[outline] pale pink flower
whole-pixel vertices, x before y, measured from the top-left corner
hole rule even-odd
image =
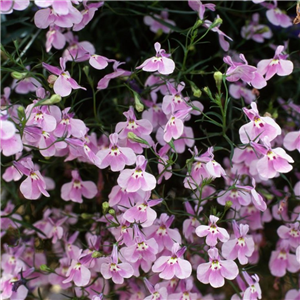
[[[217,248],[210,248],[208,252],[210,262],[200,264],[197,268],[197,279],[202,283],[207,284],[209,283],[212,287],[217,288],[222,287],[225,283],[224,277],[229,280],[232,280],[236,278],[239,272],[238,268],[236,264],[233,260],[221,260]]]
[[[287,150],[292,151],[297,149],[300,153],[300,130],[298,131],[292,131],[287,133],[284,138],[283,143],[284,146]]]
[[[168,11],[166,10],[162,11],[161,11],[160,15],[155,14],[153,15],[156,19],[155,19],[150,16],[145,16],[143,20],[146,25],[150,26],[150,30],[155,33],[159,32],[159,30],[163,31],[164,33],[168,33],[172,32],[172,29],[169,27],[156,20],[157,19],[160,19],[169,24],[172,26],[176,26],[175,22],[169,19],[168,18]]]
[[[281,129],[279,125],[272,118],[267,116],[262,118],[259,114],[256,103],[252,101],[251,105],[251,109],[243,108],[243,110],[246,115],[250,120],[250,122],[242,126],[239,130],[240,139],[242,143],[246,144],[255,139],[257,141],[264,138],[266,136],[268,136],[270,142],[271,141],[281,134]]]
[[[67,215],[66,217],[60,219],[56,221],[49,217],[48,220],[51,225],[51,229],[48,233],[47,237],[50,238],[52,238],[52,243],[55,244],[58,240],[62,239],[64,231],[64,229],[61,225],[68,219]]]
[[[296,290],[297,289],[292,289],[288,291],[285,296],[285,299],[294,300],[299,300],[300,298],[300,289]]]
[[[245,103],[249,104],[255,100],[256,98],[256,97],[253,92],[245,87],[245,84],[238,82],[234,83],[236,84],[231,84],[229,87],[229,92],[231,96],[235,99],[239,99],[243,98],[245,102]]]
[[[226,259],[235,260],[237,257],[241,265],[243,265],[248,263],[248,259],[252,254],[254,250],[254,242],[252,236],[247,235],[247,234],[249,230],[249,225],[245,224],[241,224],[238,226],[235,220],[233,222],[234,238],[229,240],[222,245],[222,254]]]
[[[46,48],[46,52],[48,52],[50,51],[52,47],[59,50],[64,48],[66,41],[66,39],[64,35],[61,31],[62,30],[60,27],[56,26],[50,26],[49,30],[46,34],[46,45],[45,43]]]
[[[0,2],[0,14],[11,14],[13,11],[14,10],[20,11],[24,10],[29,6],[30,2],[30,0],[3,0],[1,1]]]
[[[255,274],[251,276],[245,271],[242,271],[243,275],[248,285],[249,286],[245,289],[243,297],[243,300],[251,300],[262,299],[262,292],[259,283],[259,279],[258,275]]]
[[[267,85],[266,81],[263,77],[258,71],[256,67],[248,65],[248,63],[244,55],[240,53],[239,57],[242,62],[234,62],[229,55],[223,58],[223,61],[230,66],[227,70],[226,75],[226,80],[231,82],[235,82],[239,80],[240,79],[247,83],[252,85],[254,88],[259,89],[263,88]]]
[[[127,77],[131,75],[131,72],[123,69],[119,68],[120,65],[124,64],[124,62],[115,61],[113,65],[113,72],[104,76],[103,78],[98,81],[97,88],[98,89],[100,90],[105,89],[108,87],[110,80],[115,78],[122,77]]]
[[[73,283],[69,282],[65,283],[62,282],[62,278],[65,278],[71,264],[71,262],[70,258],[66,257],[62,257],[64,258],[59,259],[59,267],[56,268],[54,273],[49,274],[48,277],[49,283],[53,285],[58,285],[63,289],[67,289],[71,287]]]
[[[281,239],[285,239],[288,240],[289,244],[293,247],[297,248],[300,244],[300,226],[299,222],[295,222],[295,223],[288,224],[288,226],[284,225],[281,225],[277,230],[278,235]]]
[[[153,45],[156,51],[156,56],[153,57],[145,60],[142,65],[138,66],[137,69],[142,69],[143,71],[152,72],[158,71],[160,74],[164,75],[168,75],[174,72],[175,68],[175,64],[173,60],[169,58],[170,54],[166,54],[166,51],[163,49],[161,49],[161,44],[157,42]]]
[[[265,79],[268,80],[270,79],[276,74],[280,76],[286,76],[290,75],[293,71],[294,66],[292,61],[286,60],[286,59],[288,55],[281,54],[284,50],[284,46],[280,45],[281,46],[278,46],[275,52],[273,59],[270,59],[262,60],[258,63],[257,68],[258,72],[262,75],[265,75]]]
[[[166,287],[162,286],[159,284],[157,284],[154,286],[150,283],[148,279],[144,277],[144,282],[147,288],[151,294],[143,299],[144,300],[152,300],[156,299],[159,300],[168,300],[168,292]]]
[[[91,275],[91,271],[80,262],[79,261],[80,257],[77,257],[77,259],[73,259],[69,268],[65,275],[67,278],[61,282],[64,284],[68,283],[72,281],[76,284],[75,285],[80,287],[85,286],[90,282]]]
[[[124,169],[125,165],[131,165],[135,163],[136,161],[136,155],[132,149],[128,147],[120,147],[118,144],[118,133],[114,133],[109,136],[110,142],[109,148],[98,151],[96,155],[98,156],[101,162],[99,166],[100,169],[103,169],[109,166],[110,166],[111,170],[114,172],[120,171]]]
[[[266,13],[267,19],[268,17],[269,22],[276,26],[280,26],[284,28],[285,28],[289,27],[293,25],[291,19],[284,11],[280,10],[277,6],[277,1],[273,1],[276,3],[273,5],[269,5],[269,9],[270,8]]]
[[[217,243],[219,239],[223,243],[228,241],[229,239],[229,235],[226,229],[217,226],[216,224],[219,219],[218,217],[211,215],[210,214],[209,221],[209,225],[201,225],[197,227],[195,232],[199,237],[203,237],[206,236],[206,244],[212,247],[214,247]]]
[[[66,65],[66,61],[65,59],[61,57],[60,60],[60,65],[61,69],[58,68],[50,65],[43,62],[42,64],[44,68],[45,68],[50,72],[58,76],[58,77],[55,81],[53,87],[55,93],[63,97],[70,95],[72,91],[72,89],[81,89],[86,90],[86,88],[82,87],[73,79],[68,71],[65,71]]]
[[[204,14],[206,9],[208,9],[212,11],[215,11],[215,4],[209,3],[203,4],[202,1],[198,0],[189,0],[188,3],[188,4],[190,7],[191,8],[198,13],[199,19],[202,20],[204,19]]]
[[[172,254],[169,256],[161,256],[157,259],[152,267],[152,272],[159,273],[159,277],[163,279],[168,280],[172,279],[174,276],[180,279],[185,279],[190,277],[192,271],[192,267],[189,261],[185,260],[181,258],[186,250],[186,247],[180,248],[179,243],[174,243],[172,250]]]
[[[155,177],[151,174],[145,171],[146,169],[147,161],[144,156],[140,155],[138,155],[136,161],[136,168],[134,169],[126,169],[121,172],[117,180],[117,181],[120,186],[120,187],[124,188],[129,192],[135,192],[141,189],[144,191],[150,191],[154,189],[156,185],[156,181]]]
[[[80,176],[78,171],[73,169],[72,174],[72,181],[69,183],[64,184],[61,189],[61,198],[66,201],[70,201],[70,200],[74,202],[81,203],[83,202],[82,196],[86,197],[84,198],[92,199],[97,193],[98,192],[96,184],[91,181],[83,181]]]
[[[109,279],[111,278],[113,282],[117,284],[121,284],[124,282],[124,278],[129,278],[133,275],[134,271],[132,267],[129,263],[123,262],[125,263],[118,263],[118,251],[117,246],[118,245],[114,244],[111,256],[111,262],[109,263],[103,263],[101,266],[100,272],[105,279]]]
[[[35,92],[40,86],[41,88],[41,83],[36,79],[33,77],[25,77],[24,79],[18,80],[14,80],[12,85],[12,89],[15,89],[15,92],[19,94],[27,94],[30,92]],[[29,65],[25,68],[29,71],[30,69]]]
[[[194,242],[195,230],[200,224],[200,223],[195,216],[196,214],[191,205],[190,202],[186,202],[184,203],[187,213],[190,215],[188,219],[184,220],[183,225],[183,231],[182,229],[183,234],[188,241],[193,242]]]
[[[250,143],[258,153],[263,154],[263,157],[258,160],[256,164],[256,168],[258,172],[260,177],[264,179],[268,179],[273,178],[279,174],[277,173],[288,173],[294,168],[289,164],[294,162],[291,156],[288,155],[283,148],[279,147],[272,149],[267,135],[263,140],[264,144],[264,147],[253,142]]]
[[[34,200],[39,199],[42,193],[45,197],[50,197],[49,193],[46,190],[46,185],[45,181],[43,177],[36,167],[34,165],[31,159],[27,159],[26,162],[18,162],[14,161],[14,166],[22,173],[28,177],[22,182],[20,186],[20,190],[23,195],[26,199]]]

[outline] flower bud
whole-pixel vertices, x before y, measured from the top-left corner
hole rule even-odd
[[[220,18],[216,18],[213,23],[212,23],[210,27],[213,28],[218,26],[222,24],[223,20]]]
[[[50,74],[47,80],[47,82],[48,82],[50,87],[52,88],[54,84],[58,77],[57,76],[52,74],[51,76]]]
[[[225,206],[225,210],[228,210],[232,205],[233,204],[232,201],[226,201]]]
[[[92,215],[87,213],[82,213],[81,216],[81,218],[87,220],[87,219],[91,219]]]
[[[109,209],[109,207],[110,207],[108,202],[106,201],[102,203],[102,206],[103,214],[106,214]]]
[[[21,121],[25,119],[26,119],[25,110],[23,106],[18,106],[17,111],[20,122]]]
[[[210,89],[208,87],[204,87],[203,89],[206,94],[210,97],[212,98],[212,95]]]
[[[195,82],[190,81],[191,88],[194,96],[198,98],[200,98],[202,93],[200,89],[193,83]]]
[[[20,80],[26,78],[27,73],[25,72],[26,73],[22,73],[15,71],[14,70],[11,74],[11,76],[15,79]]]
[[[145,140],[137,136],[132,132],[128,132],[128,133],[127,137],[131,140],[135,142],[144,144],[150,146],[148,142]]]
[[[41,265],[40,266],[40,270],[43,271],[48,272],[52,272],[52,269],[47,266],[48,265],[43,264]]]
[[[138,93],[133,91],[134,96],[135,108],[138,112],[142,112],[144,109],[144,105],[141,103],[139,94]]]
[[[214,73],[214,76],[213,74],[216,84],[216,88],[217,86],[218,91],[220,91],[223,78],[223,74],[219,71],[218,71]]]
[[[108,210],[108,213],[113,216],[115,216],[115,210],[111,208],[111,209]]]
[[[53,94],[50,98],[45,100],[45,101],[42,102],[43,105],[49,105],[59,103],[61,100],[62,99],[61,96],[57,94]]]
[[[92,258],[98,258],[104,256],[100,253],[102,252],[96,251],[95,250],[92,254]]]

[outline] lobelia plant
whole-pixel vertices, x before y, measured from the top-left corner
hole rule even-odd
[[[167,2],[66,0],[0,0],[1,26],[1,80],[0,129],[2,177],[1,184],[1,258],[0,299],[75,299],[79,300],[128,299],[164,300],[229,299],[298,299],[300,292],[300,154],[299,25],[292,21],[299,12],[299,3],[292,1],[213,1],[209,3],[197,0]]]

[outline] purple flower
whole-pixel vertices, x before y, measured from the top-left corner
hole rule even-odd
[[[157,71],[161,74],[166,75],[173,73],[175,68],[175,64],[173,60],[169,58],[170,54],[166,54],[166,51],[163,49],[161,49],[161,44],[157,42],[153,45],[156,51],[156,56],[148,59],[144,61],[142,65],[139,66],[135,69],[141,69],[148,72],[153,72]]]
[[[276,74],[280,76],[285,76],[289,75],[293,72],[293,68],[294,68],[293,62],[286,60],[287,56],[281,53],[284,51],[284,46],[280,45],[282,46],[278,46],[275,52],[273,59],[269,59],[263,60],[260,61],[257,66],[258,71],[261,75],[265,75],[265,79],[268,80],[274,76]]]
[[[44,68],[45,68],[50,72],[58,76],[58,77],[55,81],[53,86],[54,92],[62,97],[63,97],[67,96],[71,94],[72,89],[81,89],[86,90],[86,88],[79,86],[77,82],[72,78],[71,77],[69,72],[65,70],[66,65],[66,61],[65,59],[61,57],[60,60],[60,65],[61,69],[58,68],[50,65],[43,62],[42,64]]]
[[[215,11],[215,6],[217,5],[210,3],[204,4],[199,0],[189,0],[188,3],[188,4],[190,7],[191,8],[198,13],[199,19],[202,20],[204,19],[204,15],[205,11],[206,8],[212,11]]]
[[[225,242],[229,240],[229,235],[227,231],[223,228],[218,227],[216,224],[219,219],[218,217],[211,215],[210,214],[209,221],[209,225],[201,225],[197,227],[195,232],[199,237],[203,237],[206,236],[206,244],[212,247],[216,245],[218,241],[216,240],[220,240],[221,242]]]
[[[171,28],[154,19],[150,16],[145,16],[143,20],[146,25],[150,26],[150,30],[155,33],[159,32],[159,30],[163,31],[165,33],[169,33],[172,31]],[[160,15],[158,15],[154,14],[154,17],[158,19],[160,19],[169,24],[173,26],[175,26],[176,25],[174,21],[168,19],[168,11],[161,11]]]
[[[200,264],[197,268],[197,279],[201,282],[205,284],[209,283],[212,287],[217,288],[222,287],[225,283],[224,278],[231,280],[236,278],[239,272],[238,268],[236,264],[233,260],[221,260],[217,248],[210,248],[208,252],[210,262]]]
[[[172,250],[172,254],[169,256],[160,256],[155,262],[152,268],[152,272],[159,273],[159,277],[163,279],[168,280],[172,279],[174,276],[180,279],[185,279],[190,277],[192,271],[192,267],[189,261],[185,260],[181,258],[186,250],[186,247],[180,248],[179,243],[174,243]]]

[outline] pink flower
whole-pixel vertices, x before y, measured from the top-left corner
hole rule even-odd
[[[296,290],[297,289],[292,289],[288,291],[285,296],[285,299],[293,300],[297,300],[300,299],[300,289]]]
[[[156,180],[154,176],[152,174],[145,172],[147,163],[147,161],[144,156],[140,155],[138,155],[136,161],[136,168],[134,169],[126,169],[121,172],[117,180],[117,181],[120,186],[120,187],[124,188],[129,192],[135,192],[141,189],[144,191],[150,191],[154,189],[156,185]]]
[[[19,80],[14,80],[12,86],[12,88],[14,88],[16,93],[23,94],[27,94],[30,92],[35,92],[40,86],[41,88],[41,83],[33,77],[26,77],[29,75],[24,75],[27,76],[23,79]],[[28,71],[29,73],[30,68],[28,65],[26,68]],[[25,72],[24,74],[26,74]]]
[[[229,235],[227,231],[223,228],[218,227],[216,224],[219,219],[218,217],[211,215],[210,214],[209,221],[209,225],[201,225],[197,227],[195,232],[199,237],[203,237],[206,236],[206,244],[212,247],[214,247],[217,243],[219,239],[223,243],[229,240]]]
[[[201,282],[205,284],[209,283],[212,287],[217,288],[222,287],[225,283],[224,278],[231,280],[236,278],[239,272],[238,268],[236,264],[233,260],[221,260],[217,248],[210,248],[208,252],[210,262],[200,264],[197,268],[197,279]]]
[[[256,164],[256,168],[258,172],[261,177],[266,179],[270,178],[274,178],[279,173],[286,173],[290,172],[293,168],[289,163],[293,163],[294,161],[291,156],[288,155],[283,148],[278,147],[273,150],[267,136],[263,139],[264,143],[264,147],[253,142],[251,144],[257,152],[263,154],[263,157],[258,160]]]
[[[62,33],[61,31],[62,29],[60,27],[56,26],[50,26],[49,30],[46,35],[46,52],[48,52],[50,51],[52,47],[59,50],[64,48],[66,42],[66,38],[65,37]]]
[[[150,26],[150,30],[155,33],[159,32],[159,30],[163,31],[165,33],[169,33],[172,31],[170,27],[167,26],[156,20],[157,19],[160,19],[169,24],[173,26],[175,26],[176,25],[174,21],[168,19],[168,12],[166,9],[165,11],[161,11],[160,15],[155,14],[153,15],[156,19],[155,19],[150,16],[145,16],[143,20],[146,25]]]
[[[259,14],[255,12],[252,16],[252,20],[250,23],[247,21],[245,26],[242,27],[241,32],[241,36],[247,40],[252,39],[257,42],[259,43],[263,43],[264,39],[268,39],[272,37],[272,33],[271,29],[267,26],[265,25],[259,24]]]
[[[291,18],[283,11],[278,8],[277,9],[277,4],[273,6],[275,7],[270,8],[266,13],[267,19],[268,17],[269,22],[276,26],[280,26],[284,28],[286,28],[292,26]]]
[[[280,76],[285,76],[290,75],[293,71],[294,66],[292,61],[286,60],[287,55],[281,54],[284,50],[284,46],[280,45],[282,46],[278,46],[275,52],[273,59],[270,59],[262,60],[258,63],[257,67],[258,71],[261,75],[265,75],[265,79],[268,80],[274,76],[276,74]]]
[[[79,257],[76,259],[72,259],[71,265],[68,270],[65,276],[67,277],[66,279],[61,282],[64,284],[68,283],[72,281],[76,284],[75,285],[80,287],[85,286],[89,283],[91,276],[91,271],[81,263],[79,261]]]
[[[248,285],[249,286],[245,289],[243,299],[252,299],[250,300],[262,299],[262,292],[259,283],[259,279],[258,275],[255,274],[251,276],[245,271],[242,271],[243,275]]]
[[[300,130],[298,131],[292,131],[287,133],[284,138],[283,143],[284,146],[287,150],[292,151],[297,149],[300,153]]]
[[[156,51],[156,56],[145,60],[143,64],[137,67],[137,69],[141,69],[148,72],[153,72],[157,71],[161,74],[164,75],[168,75],[174,72],[175,66],[175,64],[173,60],[169,58],[170,54],[166,54],[166,51],[163,49],[161,49],[161,44],[157,42],[153,45]]]
[[[124,282],[124,278],[129,278],[133,275],[134,271],[132,267],[129,263],[118,263],[118,251],[117,246],[118,245],[114,244],[111,257],[111,262],[109,263],[104,263],[101,265],[101,269],[100,271],[102,275],[105,279],[109,279],[111,278],[113,282],[117,284],[121,284]]]
[[[118,133],[114,133],[109,136],[110,142],[109,148],[98,151],[96,155],[98,156],[101,162],[99,166],[100,169],[103,169],[109,166],[110,166],[112,171],[115,172],[120,171],[124,169],[125,165],[131,165],[135,163],[136,161],[136,155],[132,149],[127,147],[120,147],[118,144]]]
[[[81,203],[83,202],[82,196],[86,197],[84,198],[92,199],[97,193],[98,192],[96,184],[91,181],[82,181],[77,170],[73,170],[72,173],[72,182],[64,184],[61,189],[61,198],[66,201],[70,200],[74,202]]]
[[[126,77],[131,75],[131,72],[120,68],[118,67],[123,63],[116,61],[115,61],[113,65],[113,70],[115,71],[111,73],[106,75],[101,79],[99,81],[97,85],[97,89],[101,90],[107,88],[111,79],[117,78],[120,77]],[[105,66],[105,62],[102,61],[102,65],[104,63]],[[97,66],[99,67],[99,60]]]
[[[258,71],[256,67],[248,65],[248,63],[246,59],[243,54],[238,55],[242,61],[242,62],[233,62],[230,56],[223,57],[223,61],[227,64],[231,66],[227,69],[226,76],[226,80],[232,82],[238,81],[240,79],[247,83],[252,85],[255,88],[260,89],[266,86],[267,85],[266,81],[263,77]]]
[[[184,203],[187,213],[191,216],[183,222],[183,231],[182,229],[183,234],[188,241],[193,242],[194,242],[195,238],[194,239],[195,234],[195,230],[200,224],[198,220],[197,220],[195,216],[196,214],[191,205],[188,201]]]
[[[167,288],[162,286],[159,284],[157,284],[154,286],[150,283],[148,279],[144,277],[144,281],[147,288],[151,294],[143,299],[146,300],[155,300],[153,299],[162,300],[167,300],[168,298],[168,293]]]
[[[155,262],[152,268],[152,272],[159,273],[159,277],[163,279],[168,280],[172,279],[174,276],[180,279],[184,279],[189,277],[191,275],[192,269],[190,262],[181,258],[186,250],[186,247],[180,248],[179,243],[174,243],[172,250],[172,254],[169,256],[160,256]]]
[[[281,239],[285,239],[288,240],[289,244],[293,247],[297,248],[300,244],[300,226],[299,222],[297,222],[289,224],[289,226],[281,225],[277,230],[278,235]]]
[[[68,71],[65,71],[66,64],[66,60],[65,59],[61,57],[60,60],[60,65],[61,69],[58,68],[50,65],[43,62],[42,64],[44,68],[45,68],[50,72],[58,76],[58,77],[55,81],[53,87],[55,93],[63,97],[67,96],[71,94],[72,89],[81,89],[86,90],[86,88],[79,86],[77,82],[73,79]]]
[[[199,19],[202,20],[204,19],[204,15],[205,11],[206,8],[212,11],[215,11],[215,6],[217,5],[210,3],[204,4],[199,0],[189,0],[188,3],[188,4],[190,7],[191,8],[198,13]]]
[[[0,2],[0,14],[11,14],[13,11],[14,10],[20,11],[24,10],[29,6],[30,2],[30,0],[3,0],[1,1]]]
[[[31,159],[27,159],[26,162],[14,162],[14,166],[22,173],[28,177],[22,182],[20,186],[20,190],[23,195],[26,199],[34,200],[38,199],[41,195],[42,194],[46,196],[46,197],[50,197],[49,193],[46,190],[46,184],[44,179],[40,172],[37,170],[33,163]]]
[[[279,125],[272,118],[267,116],[262,118],[259,114],[256,103],[252,101],[251,105],[251,109],[243,108],[243,110],[246,115],[250,120],[250,122],[242,126],[239,130],[240,139],[242,143],[246,144],[255,139],[259,140],[265,138],[263,137],[268,136],[270,142],[271,141],[281,134],[281,129]]]
[[[60,219],[55,222],[52,218],[49,217],[48,219],[50,224],[51,224],[51,229],[48,233],[47,236],[48,238],[52,238],[52,243],[55,244],[58,240],[62,239],[64,231],[63,227],[61,225],[68,219],[67,215],[66,217]]]
[[[235,238],[231,239],[223,244],[222,247],[222,254],[226,259],[235,260],[237,257],[241,265],[243,265],[248,263],[248,259],[252,254],[254,250],[254,242],[252,237],[248,235],[247,234],[249,230],[249,225],[245,224],[241,224],[238,226],[236,222],[237,221],[233,221],[233,227]]]
[[[244,98],[245,103],[249,104],[255,100],[256,98],[256,97],[253,92],[245,87],[245,84],[243,84],[239,82],[235,83],[237,84],[231,84],[229,87],[229,92],[232,97],[236,99]]]

